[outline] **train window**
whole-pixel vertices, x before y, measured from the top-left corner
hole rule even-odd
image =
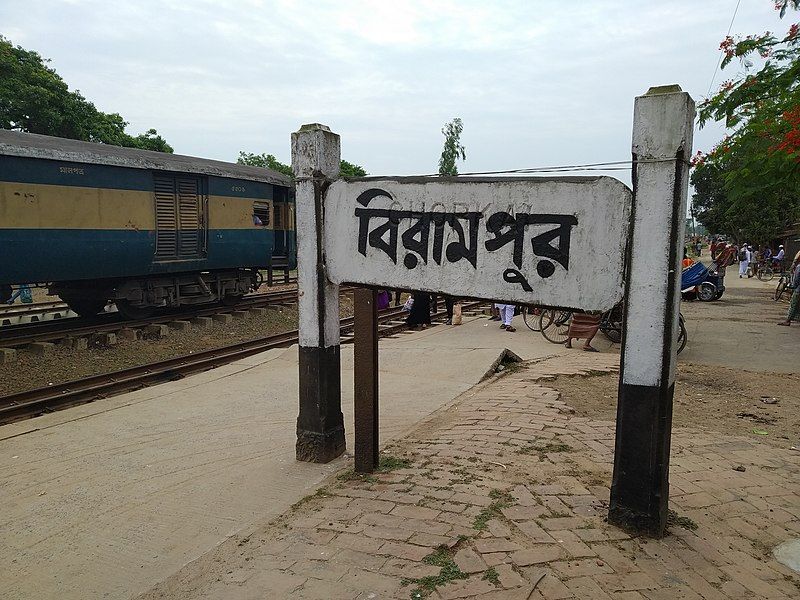
[[[283,210],[285,205],[282,203],[275,203],[275,220],[274,227],[277,229],[282,229],[284,226]]]
[[[253,223],[257,226],[263,226],[265,227],[270,225],[270,207],[268,203],[255,203],[253,209]]]

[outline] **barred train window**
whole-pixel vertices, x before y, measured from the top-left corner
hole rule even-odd
[[[253,209],[253,221],[256,226],[269,226],[271,221],[271,213],[269,203],[263,202],[255,202]]]

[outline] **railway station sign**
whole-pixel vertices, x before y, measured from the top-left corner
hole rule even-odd
[[[622,298],[624,250],[629,230],[631,192],[621,181],[608,177],[510,178],[466,178],[454,179],[411,177],[336,181],[326,190],[324,204],[324,243],[327,278],[332,282],[449,293],[456,296],[592,310],[608,310]]]
[[[681,253],[695,113],[694,101],[678,85],[656,86],[634,100],[631,170],[634,190],[608,177],[503,178],[433,177],[340,179],[340,138],[325,125],[308,124],[292,135],[292,160],[296,184],[299,309],[299,407],[296,452],[299,461],[327,462],[343,453],[346,445],[341,401],[339,284],[357,284],[354,306],[354,359],[355,469],[367,473],[377,468],[379,441],[377,288],[397,288],[447,294],[459,297],[588,310],[607,310],[625,297],[613,473],[608,516],[610,523],[659,537],[666,532],[669,494],[669,457],[680,294]]]

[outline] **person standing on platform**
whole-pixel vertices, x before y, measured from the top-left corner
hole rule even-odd
[[[600,352],[590,344],[590,343],[598,331],[600,322],[603,314],[599,312],[595,314],[589,313],[574,313],[569,326],[568,335],[565,345],[568,348],[572,348],[572,339],[586,339],[582,348],[584,351],[595,352]]]
[[[515,307],[513,304],[496,304],[499,312],[501,322],[500,328],[510,332],[515,332],[516,330],[511,323],[514,315]]]
[[[793,289],[786,320],[778,323],[778,325],[785,326],[790,326],[793,319],[796,321],[800,320],[800,252],[798,252],[792,264],[790,271],[791,274],[789,284]]]
[[[431,324],[430,308],[431,304],[431,296],[426,292],[415,292],[412,293],[413,302],[410,313],[406,322],[411,328],[424,327]]]

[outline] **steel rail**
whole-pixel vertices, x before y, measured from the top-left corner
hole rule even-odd
[[[229,313],[234,311],[279,304],[291,304],[296,302],[297,289],[290,289],[247,296],[235,305],[228,306],[219,304],[214,306],[202,305],[192,310],[183,309],[178,311],[168,310],[144,319],[132,320],[125,320],[117,313],[106,313],[85,319],[60,319],[0,327],[0,346],[10,347],[21,346],[36,342],[49,342],[67,337],[85,337],[93,334],[114,332],[124,328],[138,328],[153,324],[163,324],[178,320],[183,320],[222,313]]]

